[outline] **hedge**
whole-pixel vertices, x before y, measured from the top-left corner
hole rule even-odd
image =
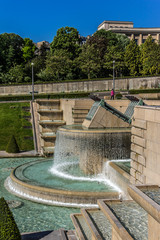
[[[157,89],[137,89],[129,90],[129,94],[133,94],[146,93],[160,93],[160,88],[155,88]]]
[[[89,96],[90,94],[90,92],[75,92],[71,93],[58,93],[52,94],[54,93],[48,94],[35,94],[34,97],[36,99],[44,99],[42,98],[52,99],[69,98],[84,98]],[[6,95],[4,96],[0,96],[0,101],[13,101],[28,100],[28,101],[32,100],[32,95]]]
[[[21,236],[18,228],[15,221],[11,211],[10,210],[7,203],[3,197],[1,198],[0,199],[0,240],[21,240]]]
[[[13,134],[10,138],[10,139],[6,148],[6,152],[11,153],[19,153],[19,147],[16,140],[14,135]]]

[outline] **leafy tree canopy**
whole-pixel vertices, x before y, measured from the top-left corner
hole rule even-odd
[[[51,50],[54,55],[59,55],[59,51],[64,51],[65,55],[67,55],[72,60],[79,55],[80,49],[80,42],[79,33],[76,28],[70,27],[63,27],[59,29],[58,28],[57,34],[54,38],[52,43],[51,44]]]
[[[125,58],[125,63],[128,68],[130,72],[130,75],[134,76],[139,75],[141,67],[140,55],[141,55],[139,46],[136,44],[135,40],[131,40],[129,44],[127,45],[124,58]]]
[[[34,57],[34,54],[36,47],[31,39],[27,38],[24,38],[24,45],[22,49],[23,54],[23,58],[25,62],[29,61],[30,60]]]
[[[22,46],[24,42],[23,38],[20,37],[20,36],[13,33],[2,33],[4,34],[0,34],[0,66],[2,67],[2,71],[8,71],[10,68],[11,67],[16,64],[20,64],[23,62],[22,53]]]

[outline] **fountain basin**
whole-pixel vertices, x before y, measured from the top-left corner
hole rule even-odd
[[[109,198],[118,199],[119,197],[119,193],[113,187],[106,184],[103,184],[93,179],[93,185],[89,186],[85,192],[85,187],[87,181],[85,181],[80,185],[83,187],[78,187],[79,183],[73,182],[74,187],[69,187],[71,188],[66,189],[66,185],[58,187],[57,182],[57,177],[51,176],[50,172],[48,176],[44,177],[43,178],[43,174],[40,170],[40,177],[39,175],[40,180],[36,178],[36,174],[32,177],[32,172],[35,172],[35,169],[38,169],[39,164],[42,164],[41,168],[46,172],[46,170],[43,166],[43,162],[45,164],[50,161],[42,160],[41,161],[31,162],[32,163],[22,165],[14,169],[9,177],[5,180],[5,186],[7,190],[16,195],[23,198],[33,201],[50,205],[64,206],[71,207],[88,207],[86,206],[92,207],[96,206],[97,199],[111,199]],[[64,178],[64,182],[71,181]],[[95,185],[97,185],[97,190],[94,189]],[[46,177],[48,180],[49,184],[47,184]],[[30,175],[28,175],[28,172],[31,172]],[[68,185],[72,185],[69,182]]]

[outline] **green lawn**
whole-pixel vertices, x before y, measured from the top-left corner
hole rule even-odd
[[[16,102],[18,103],[0,103],[0,151],[5,150],[11,135],[14,135],[17,141],[20,150],[25,151],[33,150],[34,149],[32,137],[33,137],[31,124],[30,121],[30,116],[31,116],[29,111],[30,105],[29,103],[20,103]]]

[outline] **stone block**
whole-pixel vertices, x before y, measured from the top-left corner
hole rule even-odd
[[[138,172],[143,173],[143,166],[141,164],[137,164],[137,168]]]
[[[130,170],[130,175],[134,177],[135,179],[136,177],[136,170],[132,168]]]
[[[135,135],[140,137],[144,137],[144,130],[139,128],[133,127],[133,125],[131,131],[132,135]]]
[[[131,145],[131,149],[132,151],[141,155],[144,156],[144,148],[133,143]]]
[[[135,161],[131,161],[131,168],[136,169],[134,170],[138,170],[138,163]]]
[[[142,129],[146,129],[147,127],[147,122],[144,120],[138,119],[136,119],[132,121],[132,126]]]
[[[155,111],[152,107],[152,109],[150,108],[146,108],[148,109],[144,109],[146,110],[145,115],[145,120],[147,121],[154,122],[155,116]]]
[[[138,184],[142,184],[143,183],[138,180],[137,181],[136,179],[135,184],[140,185]]]
[[[135,184],[136,183],[136,179],[132,176],[130,176],[130,182],[131,184]]]
[[[147,127],[146,136],[145,136],[147,140],[157,141],[155,142],[160,143],[160,123],[152,122],[147,122]]]
[[[134,152],[131,152],[131,159],[137,161],[138,161],[138,154]]]
[[[144,148],[146,147],[146,140],[140,137],[132,135],[131,138],[131,142],[136,144],[137,145],[138,145]]]
[[[157,110],[154,110],[154,122],[159,123],[160,123],[160,110],[159,109],[155,109]]]
[[[146,166],[146,160],[144,156],[138,155],[138,163],[139,163],[144,166]]]
[[[144,107],[137,106],[136,108],[135,106],[134,113],[134,118],[137,119],[145,119],[145,109],[142,108]]]

